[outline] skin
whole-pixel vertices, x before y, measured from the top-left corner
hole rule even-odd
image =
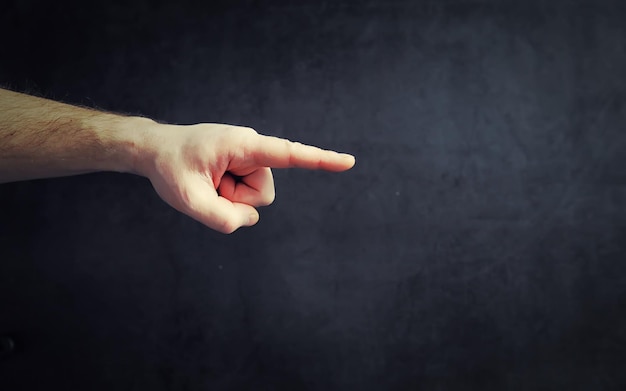
[[[271,204],[276,196],[271,168],[292,168],[319,169],[337,172],[350,169],[356,163],[353,156],[259,134],[250,128],[218,124],[174,125],[160,124],[147,118],[122,116],[69,105],[58,102],[0,89],[0,183],[13,181],[73,175],[101,171],[127,172],[147,177],[163,200],[181,212],[222,233],[231,233],[243,226],[252,226],[259,221],[258,207]]]

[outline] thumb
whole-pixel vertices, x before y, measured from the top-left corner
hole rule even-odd
[[[257,210],[253,207],[244,203],[234,202],[218,195],[215,189],[208,183],[200,177],[189,178],[188,199],[188,211],[185,212],[191,217],[213,229],[222,233],[229,234],[235,231],[242,226],[251,226],[256,224],[259,220],[259,215]]]

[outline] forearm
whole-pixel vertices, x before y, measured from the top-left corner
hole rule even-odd
[[[121,116],[73,106],[0,89],[0,182],[80,174],[98,171],[132,172],[147,177],[163,200],[182,212],[220,232],[229,233],[242,226],[255,225],[260,218],[255,207],[268,205],[273,202],[275,193],[271,167],[280,168],[294,167],[335,171],[346,171],[354,165],[354,157],[274,137],[264,136],[249,128],[220,124],[199,124],[188,126],[162,125],[146,118]]]
[[[57,102],[0,89],[0,183],[5,182],[30,179],[72,175],[100,171],[134,172],[146,125],[151,120],[135,117],[126,117],[73,106]]]

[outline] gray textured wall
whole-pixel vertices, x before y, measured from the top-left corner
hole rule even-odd
[[[623,1],[308,1],[288,2],[219,1],[203,5],[85,3],[62,5],[31,1],[0,5],[0,84],[69,102],[147,116],[172,123],[223,122],[252,126],[261,132],[355,153],[358,165],[347,174],[276,170],[277,198],[274,205],[261,211],[261,224],[228,237],[215,233],[164,205],[144,178],[109,173],[0,185],[0,332],[14,336],[18,353],[0,361],[0,389],[17,390],[57,386],[88,390],[208,390],[235,389],[276,390],[615,389],[626,388],[626,129],[626,7]]]

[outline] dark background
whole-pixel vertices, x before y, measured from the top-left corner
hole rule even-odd
[[[261,211],[261,223],[228,236],[216,233],[163,204],[144,177],[109,173],[0,185],[0,332],[17,340],[18,352],[0,361],[0,389],[153,390],[613,390],[626,388],[626,3],[595,1],[278,1],[209,1],[202,5],[167,2],[2,2],[0,6],[0,83],[6,87],[82,105],[149,117],[172,123],[221,122],[251,126],[262,132],[356,154],[357,167],[343,174],[290,170],[276,171],[277,202]]]

